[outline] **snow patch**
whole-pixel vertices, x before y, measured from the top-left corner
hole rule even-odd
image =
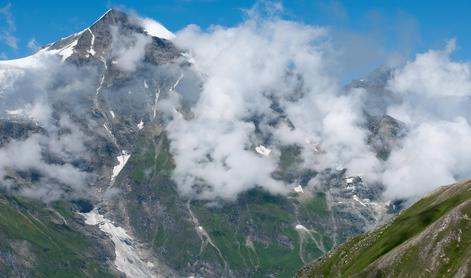
[[[168,40],[172,40],[175,36],[175,35],[159,23],[153,20],[148,18],[143,18],[145,19],[141,19],[141,25],[146,33],[151,36],[161,38]]]
[[[318,143],[312,142],[309,138],[305,138],[305,143],[313,147],[314,152],[318,152],[322,151],[320,149],[320,144]]]
[[[362,206],[367,207],[367,206],[364,202],[363,203],[357,195],[353,195],[353,199],[361,204]]]
[[[114,111],[111,110],[109,111],[113,119],[115,118],[115,114]]]
[[[155,94],[155,97],[153,109],[153,119],[155,119],[157,114],[158,102],[159,97],[160,93],[160,87]]]
[[[187,52],[183,52],[181,55],[186,58],[189,63],[191,64],[195,64],[195,60],[193,56],[189,53]]]
[[[142,120],[138,123],[140,124],[137,124],[138,129],[141,130],[144,128],[144,122]]]
[[[93,56],[94,56],[96,52],[95,53],[94,46],[95,40],[95,36],[91,30],[90,28],[86,29],[89,31],[92,37],[91,36],[90,49],[89,48],[88,53],[92,55]]]
[[[105,79],[105,75],[106,71],[105,72],[102,76],[99,86],[97,87],[96,94],[97,95],[99,94],[104,83]],[[107,68],[106,61],[102,60],[103,63],[105,67],[106,70]]]
[[[131,155],[132,154],[127,153],[127,151],[123,150],[122,153],[122,155],[117,156],[118,164],[119,165],[114,166],[113,171],[111,178],[111,183],[113,183],[116,177],[117,177],[124,167],[129,159]]]
[[[145,79],[144,82],[144,86],[147,90],[149,87],[147,83]]]
[[[347,185],[349,185],[353,183],[355,177],[348,177],[344,179],[346,180],[345,181]]]
[[[176,92],[176,87],[177,87],[184,76],[185,75],[181,74],[178,79],[177,79],[175,83],[172,87],[172,89],[170,89],[170,92]]]
[[[303,189],[301,185],[297,185],[299,186],[294,187],[294,191],[297,193],[304,193]]]
[[[106,124],[103,124],[103,126],[105,129],[110,135],[111,136],[114,138],[114,136],[111,131]]]
[[[262,145],[260,145],[255,148],[255,150],[256,152],[262,155],[266,156],[270,155],[270,154],[272,150]]]
[[[338,171],[339,172],[344,170],[345,168],[342,166],[340,165],[336,167],[336,171]]]
[[[124,273],[128,277],[156,277],[156,274],[149,268],[154,265],[150,262],[145,262],[139,257],[137,248],[134,245],[133,238],[121,227],[114,225],[111,220],[106,218],[95,210],[93,210],[87,213],[81,213],[85,218],[85,224],[94,226],[98,225],[99,229],[108,235],[113,242],[115,247],[115,255],[116,255],[114,263],[118,270]]]
[[[306,227],[300,224],[297,224],[295,227],[296,230],[307,231],[309,231]]]
[[[6,60],[0,61],[0,66],[4,66],[21,69],[36,68],[42,65],[42,58],[43,58],[49,55],[49,53],[48,53],[43,50],[36,52],[36,54],[32,55],[22,58],[10,60]]]
[[[62,56],[62,61],[64,61],[68,58],[74,53],[74,49],[78,42],[78,39],[75,39],[74,41],[65,47],[59,50],[58,49],[58,54]]]
[[[4,111],[9,115],[14,116],[19,116],[24,114],[25,113],[24,109],[20,109],[22,108],[18,109],[12,110],[8,110]]]

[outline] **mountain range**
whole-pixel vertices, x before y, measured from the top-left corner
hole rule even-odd
[[[431,235],[443,225],[461,225],[457,218],[465,220],[468,183],[440,190],[401,213],[391,223],[373,232],[358,236],[394,217],[409,201],[401,198],[383,198],[385,187],[380,183],[370,183],[360,175],[352,175],[341,165],[320,170],[303,163],[303,149],[294,143],[274,147],[273,139],[262,134],[263,115],[256,115],[244,120],[255,125],[256,143],[245,148],[257,159],[279,156],[271,177],[288,188],[286,194],[275,194],[260,186],[249,188],[232,199],[199,197],[211,185],[196,181],[191,187],[192,195],[182,189],[174,175],[177,165],[173,134],[169,131],[173,118],[192,119],[194,106],[205,81],[189,51],[176,45],[173,34],[157,23],[113,9],[84,30],[45,46],[29,57],[0,62],[0,75],[8,81],[0,85],[0,190],[0,277],[291,277],[303,266],[327,254],[323,259],[302,270],[299,275],[326,277],[357,274],[366,269],[372,275],[381,275],[381,269],[403,269],[404,265],[393,252],[401,252],[402,256],[413,256],[443,242]],[[365,119],[362,125],[367,134],[367,143],[379,160],[386,161],[392,150],[408,131],[405,124],[387,114],[385,104],[397,101],[386,86],[394,70],[384,67],[359,80],[354,80],[341,90],[345,96],[353,90],[364,90],[367,96],[362,113]],[[275,96],[271,97],[269,126],[292,125]],[[456,273],[465,273],[462,267],[469,263],[463,255],[468,251],[457,248],[456,255],[461,264],[442,264]],[[404,232],[395,226],[415,222],[417,217],[423,223]],[[380,237],[388,232],[389,248],[384,250]],[[419,262],[432,271],[442,271],[430,267],[428,260]],[[324,152],[319,146],[313,144],[314,152]],[[440,254],[434,254],[437,260],[444,260]],[[449,237],[455,239],[458,235],[450,232]],[[298,91],[289,98],[299,98]],[[216,159],[207,154],[208,162]],[[398,232],[400,240],[393,241]]]

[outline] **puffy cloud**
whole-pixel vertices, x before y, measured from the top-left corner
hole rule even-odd
[[[94,94],[94,82],[96,77],[93,70],[87,69],[81,70],[72,65],[61,63],[58,57],[37,54],[35,58],[35,67],[17,67],[8,63],[0,66],[0,77],[2,84],[1,92],[3,101],[0,105],[2,116],[10,118],[19,123],[33,121],[36,128],[32,130],[27,126],[21,127],[17,130],[22,139],[12,139],[0,147],[0,184],[9,190],[13,189],[20,194],[33,198],[49,201],[61,198],[73,198],[79,196],[87,196],[89,183],[94,179],[94,174],[83,169],[76,163],[81,160],[87,161],[90,159],[85,143],[90,140],[85,134],[77,123],[71,120],[71,116],[80,117],[85,123],[87,119],[82,107],[87,106],[88,93]],[[13,186],[9,177],[26,178],[26,184],[19,187]],[[20,173],[32,173],[38,177],[28,181],[28,177]]]
[[[469,178],[471,172],[469,159],[471,138],[471,127],[468,123],[471,119],[471,114],[469,110],[471,89],[471,78],[469,64],[465,62],[456,62],[451,60],[450,56],[455,47],[455,41],[451,40],[444,50],[431,50],[422,54],[418,54],[416,58],[395,71],[394,76],[389,82],[388,89],[402,97],[401,103],[389,106],[388,113],[394,117],[407,123],[409,132],[400,146],[393,150],[387,163],[382,181],[387,187],[386,195],[390,197],[419,197],[439,185],[449,184],[461,179]]]
[[[460,165],[468,165],[469,125],[471,114],[468,110],[471,79],[468,63],[454,61],[450,58],[455,42],[450,40],[445,50],[431,50],[396,68],[387,86],[388,93],[393,95],[394,102],[384,104],[389,114],[404,122],[409,132],[399,144],[392,149],[389,160],[385,162],[378,159],[367,142],[368,133],[363,112],[365,91],[358,89],[343,93],[334,74],[337,66],[335,45],[330,44],[330,34],[327,29],[265,16],[254,16],[249,13],[249,18],[239,26],[229,28],[214,26],[205,32],[196,26],[190,26],[179,32],[174,40],[177,45],[189,51],[195,70],[201,74],[204,84],[198,100],[189,114],[181,114],[173,109],[173,117],[167,129],[171,140],[171,150],[175,157],[176,165],[174,176],[182,193],[197,198],[220,198],[233,199],[239,193],[255,186],[259,186],[273,193],[284,193],[291,186],[273,178],[272,173],[277,169],[280,147],[287,144],[295,144],[302,147],[303,167],[313,168],[320,171],[327,168],[346,168],[349,175],[361,175],[370,183],[380,182],[387,186],[386,198],[403,198],[416,197],[439,185],[465,178],[470,169]],[[263,144],[274,150],[268,157],[258,156],[253,147]],[[433,167],[433,174],[427,174],[427,167]]]
[[[0,179],[3,180],[12,171],[35,171],[41,175],[41,181],[39,185],[35,184],[30,187],[24,187],[19,189],[21,194],[31,197],[42,199],[48,201],[56,199],[60,197],[65,197],[66,191],[71,191],[67,194],[85,194],[87,183],[91,177],[89,173],[84,172],[69,163],[61,164],[48,162],[44,154],[50,141],[48,136],[36,134],[31,136],[26,139],[21,141],[15,140],[11,141],[0,149]]]
[[[205,32],[196,26],[190,26],[179,32],[173,41],[182,48],[189,50],[194,69],[201,74],[204,84],[197,102],[191,109],[191,117],[184,116],[175,111],[173,119],[167,127],[171,141],[171,149],[176,161],[174,176],[182,193],[197,198],[217,198],[234,199],[238,193],[257,186],[274,193],[283,193],[289,191],[289,185],[273,178],[272,173],[277,169],[279,157],[276,152],[267,157],[258,155],[254,150],[255,146],[263,144],[275,149],[287,144],[296,144],[304,148],[303,154],[305,166],[321,170],[327,167],[348,166],[355,171],[368,172],[378,161],[366,144],[366,131],[360,128],[361,112],[357,94],[349,96],[340,96],[340,90],[330,71],[333,63],[326,29],[283,20],[273,17],[266,19],[253,16],[239,26],[228,28],[216,26]],[[316,144],[325,151],[318,153]],[[279,107],[283,112],[278,111],[275,106]]]
[[[383,182],[387,187],[386,196],[403,198],[418,197],[432,190],[439,185],[445,185],[453,183],[458,179],[468,178],[471,171],[471,127],[468,122],[463,118],[458,118],[453,121],[446,121],[428,122],[420,124],[417,128],[413,129],[403,142],[402,147],[392,152],[390,159],[387,162],[387,166],[383,178]]]
[[[261,15],[259,5],[247,12],[248,19],[236,27],[213,26],[208,31],[192,25],[179,32],[172,40],[177,46],[188,51],[192,67],[183,69],[176,65],[159,67],[153,71],[136,71],[143,61],[146,47],[152,39],[142,34],[125,34],[116,28],[112,29],[112,59],[119,69],[130,74],[149,74],[148,81],[156,74],[169,83],[161,86],[156,96],[160,101],[154,106],[164,118],[176,167],[173,174],[181,194],[192,198],[209,199],[234,199],[240,193],[254,187],[260,187],[275,194],[287,192],[293,186],[275,178],[272,172],[277,171],[282,147],[293,144],[300,146],[304,167],[321,171],[327,168],[347,168],[347,175],[361,175],[369,182],[380,182],[386,185],[386,196],[390,198],[419,196],[436,186],[467,177],[470,163],[471,113],[469,109],[471,87],[469,63],[452,61],[450,56],[454,48],[454,41],[450,42],[445,50],[432,50],[417,56],[395,70],[387,88],[395,103],[385,103],[388,113],[407,124],[408,134],[392,150],[387,162],[380,161],[367,143],[368,133],[365,129],[364,102],[369,95],[362,89],[353,89],[347,92],[339,86],[336,74],[342,60],[338,55],[337,42],[333,44],[330,29],[280,19],[272,15],[283,10],[277,2],[258,2],[271,5]],[[86,189],[91,175],[74,166],[74,158],[89,159],[84,142],[90,140],[70,118],[84,119],[89,112],[99,79],[94,68],[80,69],[51,57],[37,62],[32,70],[15,67],[0,68],[0,114],[8,108],[34,121],[48,133],[10,142],[0,149],[0,176],[5,177],[10,169],[39,171],[45,181],[40,186],[22,190],[25,195],[51,199]],[[142,91],[143,81],[139,78],[114,92]],[[115,111],[129,109],[120,98],[113,98]],[[273,151],[267,156],[258,154],[254,148],[262,144]],[[112,190],[104,194],[106,199],[117,193]],[[62,162],[51,161],[49,155],[57,157]],[[341,54],[351,56],[356,54],[348,51]],[[145,26],[156,27],[148,21]],[[175,76],[179,80],[172,86]],[[358,40],[360,46],[365,40]]]
[[[145,32],[151,36],[153,36],[169,40],[174,39],[175,35],[158,22],[152,19],[148,18],[137,18],[139,24],[143,27]]]
[[[406,64],[403,68],[397,70],[394,80],[390,84],[390,89],[399,93],[412,93],[421,94],[426,97],[435,96],[471,96],[471,74],[470,65],[467,63],[451,61],[449,55],[455,50],[455,40],[450,40],[445,50],[432,50],[422,54],[418,54],[415,60]]]
[[[112,42],[112,55],[116,57],[114,61],[117,67],[122,70],[127,72],[131,72],[135,71],[138,64],[140,62],[144,59],[146,46],[151,42],[151,38],[142,34],[137,33],[133,33],[129,35],[121,33],[118,27],[114,26],[111,26]]]

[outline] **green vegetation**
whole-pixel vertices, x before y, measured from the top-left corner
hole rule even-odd
[[[133,149],[131,157],[116,182],[116,186],[122,188],[121,201],[126,208],[130,223],[138,237],[142,240],[150,243],[157,254],[161,254],[164,262],[176,269],[183,269],[189,262],[194,261],[198,257],[201,243],[196,233],[193,225],[189,221],[184,201],[179,196],[175,185],[169,176],[174,167],[174,163],[169,151],[169,142],[165,135],[156,138],[152,138],[142,135]]]
[[[316,176],[318,174],[314,170],[308,169],[303,169],[302,165],[301,148],[296,145],[287,145],[280,148],[281,153],[278,168],[273,174],[273,178],[284,181],[288,183],[296,182],[302,186],[306,186],[310,179]]]
[[[313,217],[315,217],[319,216],[324,217],[328,216],[327,206],[326,201],[325,193],[321,192],[316,192],[313,198],[311,199],[305,200],[301,202],[301,210],[305,213]]]
[[[290,205],[285,198],[271,195],[258,189],[254,189],[240,196],[238,202],[217,208],[209,208],[202,202],[195,202],[192,207],[200,222],[221,252],[231,268],[245,273],[251,277],[266,277],[267,273],[274,273],[278,277],[291,277],[295,270],[301,266],[302,262],[298,255],[299,249],[299,237],[294,228]]]
[[[150,243],[157,254],[161,254],[162,259],[170,266],[176,269],[185,268],[189,262],[201,261],[217,267],[222,272],[226,263],[231,272],[241,276],[256,277],[266,277],[271,274],[277,277],[292,277],[293,273],[303,265],[299,252],[301,238],[294,226],[298,223],[295,211],[299,208],[299,217],[309,225],[326,234],[316,235],[316,239],[323,241],[326,247],[332,246],[327,232],[320,228],[329,226],[325,194],[318,192],[313,199],[306,200],[295,206],[298,201],[281,196],[275,196],[259,189],[254,189],[240,195],[236,201],[219,203],[215,205],[204,201],[190,201],[190,208],[217,248],[212,247],[206,239],[201,240],[189,214],[187,200],[178,195],[176,184],[171,180],[171,172],[174,168],[174,163],[169,150],[169,141],[164,135],[155,138],[141,137],[132,152],[133,154],[117,180],[116,186],[121,186],[124,191],[122,200],[126,205],[130,223],[140,239]],[[305,184],[316,173],[307,171],[293,172],[300,161],[300,150],[296,146],[286,147],[280,167],[285,173]],[[308,259],[319,257],[322,253],[308,235],[303,241],[303,256]]]
[[[252,277],[266,277],[267,273],[271,273],[277,277],[292,277],[295,270],[302,266],[302,262],[299,256],[301,237],[295,229],[296,222],[293,204],[286,197],[272,195],[259,189],[253,189],[241,195],[236,203],[226,205],[222,207],[209,208],[202,202],[193,202],[192,207],[200,222],[222,253],[224,258],[228,263],[231,269],[241,271]],[[310,216],[321,219],[319,213],[326,214],[325,195],[318,193],[314,199],[310,199],[300,213],[308,220]],[[323,254],[308,235],[303,241],[303,255],[309,258],[317,258]],[[322,235],[316,235],[316,239],[325,242],[325,246],[331,246],[330,239]]]
[[[450,187],[446,187],[419,201],[403,212],[389,224],[368,234],[357,236],[335,250],[320,261],[303,270],[304,275],[312,277],[351,277],[357,275],[361,276],[374,269],[378,275],[388,273],[388,277],[399,277],[401,273],[411,275],[426,268],[433,269],[443,277],[453,276],[454,272],[461,266],[465,259],[469,259],[468,255],[471,250],[471,236],[469,232],[471,228],[471,222],[465,219],[471,215],[471,181]],[[441,256],[447,260],[437,260],[433,266],[427,266],[428,261],[423,261],[425,246],[440,246],[439,241],[446,247]],[[433,225],[448,215],[452,212],[468,216],[455,223],[448,220],[445,229],[436,231]],[[425,238],[405,245],[409,240],[419,236]],[[388,255],[401,247],[399,255]],[[375,266],[380,258],[383,262],[383,267]],[[383,268],[388,265],[387,272]],[[459,239],[455,236],[459,232]],[[439,247],[435,247],[429,250],[434,250]],[[428,236],[432,239],[425,240]],[[389,263],[384,263],[385,259]]]
[[[67,222],[73,222],[70,206],[64,202],[54,204],[55,212],[45,207],[43,203],[36,202],[20,198],[0,196],[0,251],[12,254],[16,261],[23,262],[23,270],[35,277],[112,277],[108,270],[104,261],[97,260],[98,250],[94,248],[94,243],[62,221],[56,213],[60,213]],[[14,276],[15,270],[9,265],[0,264],[0,275]]]

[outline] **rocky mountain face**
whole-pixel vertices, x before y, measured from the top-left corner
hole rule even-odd
[[[316,261],[297,272],[297,277],[469,277],[471,273],[470,245],[471,241],[470,233],[471,225],[470,221],[471,207],[471,181],[465,181],[460,183],[439,188],[400,213],[393,221],[375,230],[353,238],[336,248],[321,259]]]
[[[70,276],[187,277],[289,277],[303,265],[325,254],[334,246],[372,227],[399,211],[401,200],[385,203],[381,197],[383,189],[380,184],[368,184],[359,176],[346,176],[346,168],[326,169],[319,172],[305,167],[301,162],[301,149],[295,145],[282,146],[277,170],[273,175],[277,180],[298,184],[289,195],[273,195],[258,188],[243,193],[234,201],[204,201],[181,196],[171,174],[175,166],[170,149],[170,142],[165,129],[169,116],[167,103],[174,103],[174,113],[182,117],[191,117],[190,107],[196,100],[202,81],[186,52],[172,44],[171,34],[159,28],[157,32],[141,20],[116,10],[110,10],[89,28],[45,47],[28,58],[0,62],[1,74],[13,77],[0,89],[0,150],[11,162],[2,162],[0,209],[0,274],[7,276],[49,276],[58,271]],[[391,149],[406,131],[402,124],[389,116],[376,104],[382,98],[389,98],[385,85],[389,71],[381,70],[366,79],[352,82],[348,88],[364,88],[369,96],[364,108],[370,144],[380,158],[387,159]],[[15,153],[23,148],[31,150],[31,156],[18,162]],[[265,149],[258,148],[255,152],[266,155]],[[37,64],[48,62],[44,69]],[[49,71],[46,79],[43,69]]]

